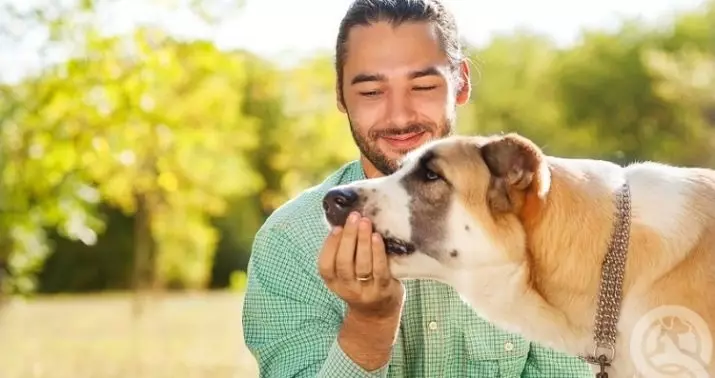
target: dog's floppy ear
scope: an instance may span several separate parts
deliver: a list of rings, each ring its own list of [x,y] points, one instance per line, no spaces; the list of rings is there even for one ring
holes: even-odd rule
[[[514,133],[495,137],[483,144],[480,149],[481,155],[491,174],[491,178],[487,198],[492,211],[499,213],[510,212],[518,212],[523,205],[526,193],[537,185],[539,171],[542,167],[543,157],[541,150],[531,141]]]

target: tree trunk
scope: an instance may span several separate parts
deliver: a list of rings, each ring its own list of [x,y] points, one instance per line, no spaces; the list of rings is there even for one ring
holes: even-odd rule
[[[10,238],[0,233],[0,313],[10,299],[10,293],[6,290],[10,279],[9,262],[10,252],[12,248]]]
[[[152,220],[152,207],[148,195],[144,194],[137,194],[135,197],[137,206],[134,218],[134,249],[133,272],[134,305],[133,312],[135,316],[141,315],[146,297],[154,287],[156,280],[156,248],[151,228]]]

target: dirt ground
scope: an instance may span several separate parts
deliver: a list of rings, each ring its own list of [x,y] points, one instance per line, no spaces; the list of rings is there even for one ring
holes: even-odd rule
[[[132,301],[129,295],[112,294],[93,296],[75,296],[47,297],[26,302],[14,302],[0,309],[0,377],[5,378],[230,378],[247,378],[258,377],[255,361],[244,345],[241,324],[242,295],[233,293],[202,293],[198,294],[174,294],[152,299],[139,319],[132,316]]]

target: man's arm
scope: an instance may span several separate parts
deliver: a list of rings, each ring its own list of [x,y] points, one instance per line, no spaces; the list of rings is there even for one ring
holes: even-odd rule
[[[301,259],[304,254],[297,250],[290,250],[297,245],[276,229],[261,229],[256,236],[248,268],[248,282],[242,317],[245,343],[258,362],[261,377],[343,377],[347,375],[353,377],[386,377],[388,366],[386,362],[369,371],[361,366],[348,356],[338,340],[338,335],[342,333],[342,343],[354,351],[366,348],[359,339],[368,340],[363,323],[347,322],[344,327],[341,304],[334,300],[320,278]],[[370,359],[370,353],[365,353],[365,357]]]
[[[590,365],[576,356],[572,356],[546,347],[533,342],[530,345],[530,349],[524,370],[521,377],[524,378],[559,377],[582,378],[592,378],[594,373],[591,371]]]
[[[338,334],[338,346],[347,356],[363,369],[371,371],[375,371],[385,367],[390,361],[395,338],[390,335],[396,335],[396,330],[399,326],[400,317],[399,313],[394,316],[383,319],[378,319],[364,318],[358,315],[354,315],[348,312]]]

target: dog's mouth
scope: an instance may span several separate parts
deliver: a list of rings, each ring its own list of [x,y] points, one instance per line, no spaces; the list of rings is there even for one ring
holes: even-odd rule
[[[403,255],[408,255],[414,252],[416,248],[415,248],[414,244],[403,240],[391,237],[386,237],[382,236],[385,243],[386,251],[388,254],[400,256]]]

